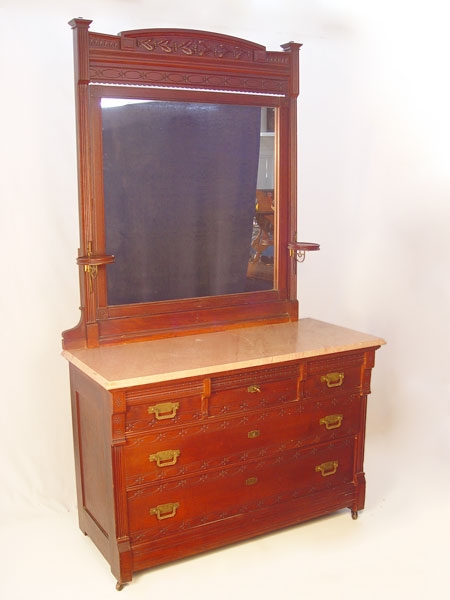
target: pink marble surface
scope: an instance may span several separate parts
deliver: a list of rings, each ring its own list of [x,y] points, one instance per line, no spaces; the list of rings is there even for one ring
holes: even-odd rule
[[[386,342],[378,337],[312,319],[306,318],[296,322],[238,329],[221,332],[104,347],[92,349],[76,349],[63,351],[64,357],[106,389],[115,389],[128,386],[140,385],[227,371],[231,369],[246,368],[344,351],[381,345]]]

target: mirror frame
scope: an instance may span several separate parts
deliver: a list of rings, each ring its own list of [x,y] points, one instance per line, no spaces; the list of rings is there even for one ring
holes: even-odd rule
[[[80,18],[69,21],[74,33],[74,48],[80,240],[77,262],[80,276],[81,318],[77,326],[63,333],[63,348],[98,346],[297,320],[298,310],[295,258],[288,248],[296,239],[297,207],[297,98],[299,91],[299,44],[291,42],[282,46],[283,51],[273,52],[258,44],[237,38],[210,32],[181,29],[147,29],[126,31],[114,36],[88,31],[92,21]],[[276,108],[276,136],[275,149],[276,173],[276,205],[274,289],[227,295],[122,305],[108,305],[106,289],[106,266],[114,261],[114,257],[106,254],[103,197],[100,100],[102,96],[266,106]]]

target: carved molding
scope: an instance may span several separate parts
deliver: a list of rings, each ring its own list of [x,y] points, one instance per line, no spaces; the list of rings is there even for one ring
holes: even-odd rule
[[[127,503],[125,493],[125,468],[123,458],[123,448],[120,446],[116,446],[112,445],[112,455],[111,453],[113,472],[115,474],[114,481],[114,491],[116,511],[116,538],[127,537],[128,531],[128,524]]]
[[[131,388],[126,391],[126,396],[127,404],[131,406],[143,403],[157,401],[163,402],[167,399],[180,398],[188,398],[192,396],[200,396],[203,391],[203,380],[199,379],[192,381],[175,382],[168,384],[156,384],[141,388]]]
[[[89,46],[95,48],[110,50],[120,50],[120,39],[114,36],[103,35],[90,32],[89,37]]]
[[[252,61],[254,57],[254,51],[236,44],[215,43],[207,40],[196,38],[175,38],[171,39],[166,37],[152,36],[153,37],[137,38],[136,43],[137,49],[147,51],[154,54],[173,55],[182,55],[191,57],[196,56],[201,57],[226,58],[230,58],[234,60],[243,60]]]
[[[357,353],[353,354],[349,354],[344,357],[340,356],[334,356],[326,358],[313,359],[308,361],[307,366],[307,375],[310,376],[328,371],[336,370],[344,368],[359,367],[363,364],[364,357],[364,353]]]
[[[288,86],[286,81],[282,79],[251,76],[236,76],[212,74],[211,75],[183,70],[168,70],[164,71],[150,67],[129,68],[110,66],[93,66],[90,70],[90,81],[96,83],[113,83],[119,85],[138,85],[184,87],[192,87],[206,89],[232,89],[249,93],[286,95],[288,91]]]
[[[273,65],[288,66],[290,58],[288,53],[280,51],[267,52],[264,46],[254,43],[243,43],[238,39],[220,35],[220,39],[211,39],[211,35],[203,37],[199,31],[196,37],[186,35],[168,36],[165,32],[148,30],[137,35],[132,32],[124,32],[119,36],[112,36],[89,31],[89,46],[93,49],[103,51],[129,51],[149,53],[153,55],[189,58],[207,58],[225,60],[268,63]]]
[[[238,387],[244,387],[256,382],[261,383],[268,383],[286,380],[287,382],[291,379],[296,379],[299,374],[299,368],[298,364],[256,370],[246,371],[229,375],[212,377],[212,392]]]

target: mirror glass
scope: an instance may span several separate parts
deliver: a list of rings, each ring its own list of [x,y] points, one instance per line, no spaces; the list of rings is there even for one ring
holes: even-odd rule
[[[275,109],[260,106],[194,102],[134,100],[101,98],[106,253],[115,255],[115,262],[107,266],[107,296],[109,305],[129,304],[232,294],[274,289],[275,184]]]

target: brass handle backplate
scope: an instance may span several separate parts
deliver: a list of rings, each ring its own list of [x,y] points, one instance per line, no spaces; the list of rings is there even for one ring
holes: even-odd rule
[[[161,451],[154,454],[149,455],[149,462],[156,462],[157,467],[165,467],[170,466],[176,464],[177,459],[180,455],[180,450],[164,450],[166,451]]]
[[[256,385],[250,385],[247,389],[248,392],[251,393],[260,393],[261,391],[261,390],[260,386]]]
[[[247,433],[249,439],[253,439],[259,437],[260,435],[260,430],[252,430]]]
[[[168,402],[166,403],[162,403],[152,406],[148,407],[148,414],[153,414],[157,420],[161,420],[173,418],[176,414],[179,407],[179,402]]]
[[[256,477],[251,477],[247,479],[246,478],[245,484],[246,486],[250,486],[254,485],[258,482],[258,478]]]
[[[342,372],[333,372],[325,375],[321,376],[320,380],[322,383],[326,383],[326,384],[328,388],[337,387],[341,386],[343,382],[344,378],[344,373]]]
[[[180,505],[177,501],[176,503],[172,503],[162,504],[150,509],[150,515],[155,515],[158,520],[162,520],[170,518],[175,516],[176,512]]]
[[[328,415],[320,419],[319,422],[320,425],[325,425],[325,429],[330,430],[338,428],[341,426],[343,419],[343,415],[341,414],[334,414],[332,415]]]
[[[329,461],[321,464],[315,467],[315,472],[320,472],[323,477],[334,475],[337,471],[338,465],[339,465],[338,461]]]

